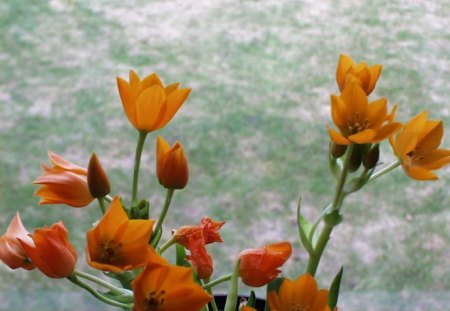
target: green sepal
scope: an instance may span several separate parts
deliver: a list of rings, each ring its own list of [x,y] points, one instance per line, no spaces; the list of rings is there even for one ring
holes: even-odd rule
[[[340,270],[333,280],[331,285],[329,289],[328,300],[328,304],[331,310],[333,310],[337,305],[340,287],[341,280],[343,272],[343,268],[342,266]]]
[[[252,289],[249,296],[249,297],[246,304],[248,306],[254,308],[256,301],[256,296],[254,291]]]
[[[313,254],[314,250],[310,240],[308,238],[313,227],[313,224],[304,218],[301,213],[301,197],[300,197],[298,202],[297,211],[297,221],[300,239],[303,245],[308,252],[309,254]]]
[[[161,238],[162,234],[162,227],[159,227],[157,231],[152,233],[151,242],[150,240],[151,247],[152,245],[155,249],[158,244]]]
[[[366,185],[373,173],[375,169],[376,168],[373,168],[369,170],[365,170],[359,177],[356,177],[349,181],[344,187],[343,191],[347,194],[355,192],[359,190],[364,186]]]
[[[176,243],[176,248],[175,246],[176,252],[176,265],[179,266],[184,266],[184,264],[186,256],[186,252],[184,246],[183,246],[180,244]]]
[[[335,210],[331,212],[326,214],[325,215],[323,219],[326,224],[331,227],[334,227],[341,223],[343,219],[343,217],[339,212],[339,210]]]
[[[137,208],[137,213],[138,219],[149,219],[149,215],[150,205],[149,201],[145,200],[141,200],[138,204],[136,210]]]

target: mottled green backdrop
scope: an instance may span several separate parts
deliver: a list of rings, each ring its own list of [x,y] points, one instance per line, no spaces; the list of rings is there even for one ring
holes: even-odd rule
[[[130,67],[143,76],[156,71],[166,83],[178,81],[192,89],[192,94],[172,122],[158,133],[170,141],[181,140],[189,158],[191,173],[189,187],[176,193],[165,234],[180,225],[197,223],[203,214],[227,222],[222,231],[224,245],[210,245],[216,264],[215,277],[228,271],[239,250],[281,240],[293,241],[294,253],[284,270],[291,279],[304,271],[307,255],[298,242],[295,220],[296,200],[303,194],[305,214],[313,219],[331,199],[333,189],[327,166],[328,138],[325,125],[331,125],[329,95],[338,91],[335,82],[335,69],[340,53],[347,53],[356,59],[385,65],[372,99],[387,95],[390,104],[399,104],[398,119],[405,121],[422,110],[428,110],[432,118],[443,118],[449,133],[450,115],[450,2],[426,0],[266,1],[211,0],[99,1],[78,0],[26,1],[7,0],[0,3],[0,234],[18,209],[28,230],[63,219],[80,254],[79,269],[87,269],[84,257],[85,232],[101,213],[95,204],[83,209],[75,209],[64,206],[38,206],[32,182],[40,173],[40,164],[46,162],[46,151],[51,150],[82,166],[86,166],[91,152],[97,152],[110,176],[114,191],[129,199],[133,153],[137,135],[124,116],[115,83],[115,76],[127,77]],[[447,310],[450,303],[450,199],[449,195],[450,169],[440,171],[441,180],[434,183],[411,181],[400,170],[374,183],[365,191],[349,198],[344,209],[345,221],[334,232],[318,274],[319,284],[326,288],[341,265],[345,266],[341,310],[348,310]],[[104,306],[65,280],[49,280],[37,271],[12,271],[2,264],[0,268],[0,310],[105,310]],[[155,177],[154,134],[143,152],[141,196],[150,199],[155,217],[159,214],[164,194]],[[394,161],[389,145],[384,144],[382,162]],[[450,148],[448,134],[442,143]]]

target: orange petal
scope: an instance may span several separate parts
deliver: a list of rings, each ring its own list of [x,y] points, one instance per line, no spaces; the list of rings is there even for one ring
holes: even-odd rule
[[[393,135],[402,127],[401,123],[397,122],[392,122],[394,123],[389,123],[377,129],[377,133],[372,142],[380,142]]]
[[[132,125],[136,128],[136,115],[135,102],[137,97],[139,93],[139,90],[134,88],[123,79],[117,76],[117,85],[123,108],[127,117]]]
[[[347,109],[351,111],[352,115],[356,115],[365,116],[368,105],[368,99],[366,94],[359,84],[355,82],[352,82],[346,86],[342,92],[341,97],[345,104]]]
[[[411,131],[416,133],[420,133],[423,129],[426,123],[428,117],[428,113],[427,111],[423,111],[414,117],[405,125],[404,130],[407,131]]]
[[[334,123],[340,130],[341,131],[345,131],[347,128],[347,121],[349,118],[348,110],[346,109],[345,104],[340,97],[334,94],[332,95],[331,96],[331,110],[332,118]]]
[[[164,114],[162,118],[158,121],[157,129],[164,127],[174,116],[189,95],[191,90],[192,89],[186,88],[184,89],[178,89],[170,93],[168,97],[167,98],[167,109]]]
[[[417,144],[417,135],[413,132],[404,130],[402,131],[396,135],[394,149],[397,155],[397,156],[402,157],[409,153],[414,149]]]
[[[162,112],[165,102],[166,98],[165,93],[162,87],[156,85],[144,90],[139,96],[136,102],[136,111],[137,129],[145,131],[150,132],[157,129],[158,121]]]
[[[163,88],[164,88],[163,84],[159,77],[156,73],[153,73],[144,78],[144,79],[142,82],[142,88],[145,89],[149,88],[153,86],[157,85]]]
[[[430,152],[425,155],[414,162],[414,165],[420,166],[426,169],[431,170],[435,170],[441,168],[446,165],[450,163],[450,150],[446,149],[438,149]]]
[[[57,169],[67,170],[80,175],[87,175],[87,171],[86,169],[66,160],[52,151],[48,151],[48,156],[51,162],[55,167]]]
[[[315,310],[320,311],[324,311],[328,304],[328,290],[327,290],[322,289],[318,291],[315,296],[314,301],[308,310],[315,311]]]
[[[386,120],[387,116],[387,102],[386,98],[381,98],[373,102],[368,105],[367,116],[367,118],[370,124],[370,128],[376,128],[380,127],[382,123]]]
[[[348,55],[342,54],[340,57],[336,72],[336,80],[340,90],[341,91],[344,89],[346,81],[346,77],[349,71],[355,64],[352,59]]]
[[[338,144],[343,145],[347,145],[351,144],[351,142],[339,133],[334,130],[333,129],[328,127],[328,131],[330,139],[335,143]]]
[[[285,278],[282,283],[279,289],[278,294],[278,300],[280,308],[280,311],[283,310],[289,310],[292,305],[297,303],[297,299],[296,298],[298,291],[298,290],[294,284],[294,282],[289,279]]]
[[[298,277],[294,282],[295,286],[295,303],[301,306],[301,309],[305,309],[309,308],[313,301],[317,291],[317,284],[315,280],[309,273],[303,275]]]
[[[421,154],[426,153],[437,148],[441,143],[442,138],[444,130],[442,121],[436,121],[428,121],[425,125],[422,132],[418,136],[418,140],[416,150],[416,154]]]
[[[180,84],[179,82],[175,82],[175,83],[169,85],[165,87],[165,92],[167,97],[168,96],[173,92],[178,89],[178,88]]]
[[[370,73],[370,82],[366,89],[367,94],[370,94],[373,90],[381,73],[382,69],[382,65],[373,65],[368,68],[368,69]]]
[[[371,143],[375,137],[377,133],[375,130],[371,129],[367,129],[349,136],[348,139],[349,140],[358,144]]]
[[[434,174],[429,170],[422,167],[415,166],[411,166],[403,165],[403,167],[407,175],[413,179],[420,180],[437,180],[438,176]]]

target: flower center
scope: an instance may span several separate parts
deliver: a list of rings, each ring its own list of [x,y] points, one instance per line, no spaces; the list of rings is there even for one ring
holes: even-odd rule
[[[115,264],[119,263],[122,259],[121,251],[122,245],[122,243],[117,243],[117,242],[113,240],[105,243],[100,244],[100,249],[99,262],[110,264]]]
[[[310,306],[306,306],[305,308],[301,308],[303,307],[299,304],[292,303],[291,307],[290,307],[289,311],[308,311],[310,308]]]
[[[370,123],[367,117],[363,119],[360,113],[356,112],[353,116],[353,119],[349,118],[348,117],[347,123],[347,127],[348,135],[352,135],[360,132],[370,127]]]
[[[158,292],[154,291],[150,292],[149,296],[144,300],[144,311],[158,311],[161,306],[162,306],[164,302],[164,298],[165,290],[162,290]]]

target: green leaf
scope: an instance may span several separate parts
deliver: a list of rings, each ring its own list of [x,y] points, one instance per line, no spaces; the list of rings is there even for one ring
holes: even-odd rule
[[[246,305],[250,307],[253,307],[254,308],[256,302],[256,298],[255,293],[253,290],[251,290],[249,298]]]
[[[304,218],[301,213],[301,197],[300,197],[298,202],[297,213],[297,221],[300,238],[301,241],[303,245],[308,252],[309,254],[313,254],[314,250],[311,242],[308,238],[309,235],[313,227],[313,224]]]
[[[343,272],[343,268],[342,266],[340,270],[333,280],[331,285],[329,289],[328,300],[328,304],[331,310],[333,310],[337,305],[341,280]]]

